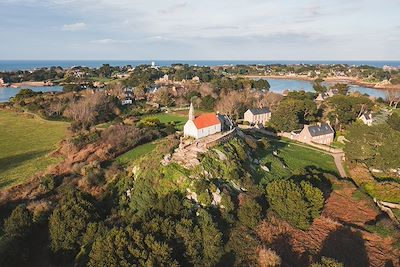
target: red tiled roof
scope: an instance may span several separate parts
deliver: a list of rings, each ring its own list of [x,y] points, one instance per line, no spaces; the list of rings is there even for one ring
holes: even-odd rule
[[[195,118],[194,121],[193,121],[197,129],[200,129],[216,125],[221,124],[220,120],[217,118],[216,114],[212,114],[212,113],[210,114],[203,114]]]

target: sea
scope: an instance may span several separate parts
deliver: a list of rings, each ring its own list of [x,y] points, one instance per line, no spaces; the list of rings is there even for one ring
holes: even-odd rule
[[[352,66],[366,65],[376,67],[382,67],[386,65],[396,67],[400,67],[400,60],[392,61],[382,61],[360,60],[356,61],[346,60],[342,61],[330,60],[0,60],[0,71],[31,70],[37,68],[49,67],[54,66],[59,66],[63,68],[69,68],[75,66],[82,66],[94,68],[100,67],[104,64],[109,64],[112,66],[128,66],[126,65],[136,66],[144,64],[150,64],[153,62],[159,66],[171,66],[172,64],[179,63],[192,65],[205,66],[239,65],[256,64],[264,65],[277,64],[324,64],[328,65],[333,64],[346,64]]]
[[[169,66],[176,63],[203,66],[241,65],[254,64],[268,65],[275,64],[343,64],[359,66],[364,65],[378,67],[382,67],[386,65],[396,67],[400,67],[400,61],[307,61],[285,60],[276,61],[270,60],[119,60],[32,60],[0,60],[0,71],[31,70],[44,67],[59,66],[63,68],[69,68],[75,66],[84,66],[93,68],[100,67],[104,64],[109,64],[112,66],[128,66],[126,65],[136,66],[144,64],[150,64],[154,63],[159,66]],[[270,91],[278,93],[282,93],[285,89],[292,90],[303,90],[309,92],[314,91],[311,82],[298,80],[286,79],[267,79],[271,86]],[[386,91],[354,85],[350,85],[350,91],[358,91],[363,94],[367,94],[371,96],[386,98]],[[9,98],[15,96],[21,88],[0,88],[0,102],[8,102]],[[50,86],[48,87],[23,87],[38,91],[46,92],[53,91],[63,91],[63,86]]]

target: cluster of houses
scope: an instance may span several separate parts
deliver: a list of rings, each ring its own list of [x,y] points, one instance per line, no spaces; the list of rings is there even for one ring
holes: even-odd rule
[[[184,126],[184,137],[191,137],[198,139],[224,131],[233,130],[234,124],[228,116],[217,113],[203,114],[195,118],[193,105],[191,103],[189,111],[189,116],[188,120]],[[330,145],[334,139],[334,130],[329,123],[320,123],[316,125],[304,125],[304,129],[297,131],[290,132],[290,139],[305,143],[315,143],[325,145]],[[244,114],[244,121],[246,121],[252,125],[263,125],[271,119],[271,111],[266,108],[253,108],[247,110]]]

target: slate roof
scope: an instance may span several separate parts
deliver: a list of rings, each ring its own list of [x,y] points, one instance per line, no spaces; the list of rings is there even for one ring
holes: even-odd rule
[[[366,118],[364,119],[371,120],[373,119],[373,117],[372,113],[365,113],[362,115]]]
[[[207,128],[208,127],[216,125],[221,124],[221,123],[216,114],[211,113],[209,114],[203,114],[195,118],[193,121],[197,129]]]
[[[254,109],[249,109],[252,114],[254,115],[258,115],[268,113],[270,113],[270,110],[267,108],[252,108]]]
[[[317,125],[313,126],[309,126],[308,129],[309,132],[312,137],[324,135],[335,133],[334,132],[332,128],[329,124],[325,123],[322,123],[321,126]]]

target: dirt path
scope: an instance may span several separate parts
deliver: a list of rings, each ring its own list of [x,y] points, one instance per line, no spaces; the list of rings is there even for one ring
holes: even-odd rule
[[[347,176],[346,172],[343,166],[342,159],[344,155],[344,153],[330,153],[334,159],[335,164],[337,169],[338,169],[339,173],[342,178],[346,178]]]

